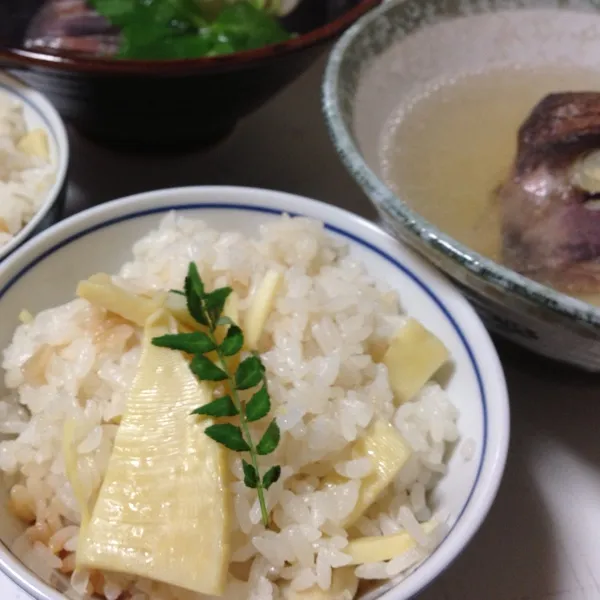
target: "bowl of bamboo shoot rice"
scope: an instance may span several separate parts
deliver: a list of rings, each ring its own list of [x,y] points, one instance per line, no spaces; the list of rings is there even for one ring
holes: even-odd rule
[[[0,261],[32,235],[57,221],[61,215],[66,193],[66,177],[69,149],[65,128],[60,117],[50,102],[42,95],[15,78],[0,72]]]
[[[491,341],[475,312],[446,279],[376,226],[338,208],[288,194],[248,188],[198,187],[150,192],[108,203],[67,219],[28,242],[0,265],[0,346],[3,350],[0,389],[0,540],[0,569],[37,600],[98,598],[104,600],[401,600],[411,598],[440,574],[468,543],[489,511],[503,473],[509,438],[508,398],[502,369]]]

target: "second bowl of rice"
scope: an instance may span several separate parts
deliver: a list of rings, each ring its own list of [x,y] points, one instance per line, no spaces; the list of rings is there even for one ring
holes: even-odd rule
[[[31,236],[57,221],[61,217],[66,195],[66,178],[69,160],[69,144],[64,124],[54,107],[45,97],[16,78],[0,72],[0,261]]]
[[[435,579],[464,548],[487,515],[502,476],[509,440],[508,398],[502,369],[492,343],[475,312],[440,274],[375,226],[338,208],[283,193],[243,188],[204,187],[151,192],[112,202],[71,217],[30,241],[0,265],[0,342],[3,378],[0,384],[0,488],[4,500],[0,509],[0,569],[37,600],[81,599],[89,595],[107,600],[298,600],[409,599]],[[240,391],[241,410],[227,412],[227,428],[248,421],[239,431],[258,440],[275,426],[277,442],[252,465],[245,441],[236,452],[206,435],[195,437],[209,418],[191,415],[188,408],[173,422],[186,394],[169,393],[175,377],[160,379],[173,360],[185,366],[178,373],[194,386],[186,354],[155,346],[148,336],[159,314],[166,316],[171,335],[206,341],[212,321],[192,300],[225,288],[229,295],[218,323],[227,339],[243,333],[242,362],[260,360],[273,424],[250,418],[252,400]],[[267,519],[263,519],[254,474],[276,474],[264,488]],[[232,383],[208,385],[209,394],[235,396],[238,374]],[[161,402],[155,406],[149,399],[162,384]],[[136,426],[146,441],[129,439]],[[150,355],[166,362],[147,368]]]

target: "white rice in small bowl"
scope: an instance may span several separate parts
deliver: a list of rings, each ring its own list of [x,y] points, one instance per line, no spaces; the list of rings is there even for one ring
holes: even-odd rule
[[[65,130],[57,111],[44,97],[21,82],[0,72],[0,260],[36,231],[54,222],[59,218],[64,200],[66,171],[68,162],[68,144]]]
[[[4,349],[0,409],[0,468],[7,498],[0,526],[0,537],[13,554],[0,552],[0,567],[37,598],[80,598],[86,593],[110,600],[200,600],[214,596],[197,593],[207,582],[172,575],[182,564],[212,577],[218,555],[225,566],[223,597],[228,600],[351,600],[355,598],[408,599],[438,575],[463,548],[486,515],[500,481],[508,444],[508,407],[504,378],[491,342],[471,308],[445,280],[372,225],[338,209],[282,193],[236,188],[190,188],[145,194],[105,205],[70,219],[31,241],[0,267],[0,346]],[[175,466],[183,442],[170,440],[166,420],[154,458],[144,449],[127,476],[114,480],[116,450],[135,453],[122,439],[134,420],[133,407],[146,351],[141,304],[131,318],[88,294],[75,298],[77,283],[101,271],[112,276],[101,280],[147,303],[163,303],[168,290],[181,289],[190,260],[196,264],[207,291],[229,286],[237,299],[236,321],[249,329],[269,272],[279,277],[256,347],[266,371],[272,410],[282,435],[274,453],[258,458],[263,473],[277,463],[282,476],[265,492],[270,522],[263,524],[256,490],[245,484],[239,453],[223,449],[225,491],[213,522],[225,514],[226,531],[220,539],[194,539],[194,503],[203,502],[180,486],[147,466],[169,452]],[[390,364],[394,338],[411,323],[421,323],[447,350],[449,357],[408,400],[399,401],[398,392],[440,348],[418,338]],[[117,512],[153,511],[159,503],[171,526],[146,522],[131,538],[99,525],[103,508],[123,503]],[[107,536],[108,546],[124,555],[116,563],[101,552],[111,571],[89,567],[88,550],[95,536]],[[151,530],[155,540],[123,573],[126,557],[135,554]],[[391,453],[370,444],[384,433]],[[159,540],[179,528],[184,532],[173,537],[166,551]],[[258,441],[267,421],[249,424]],[[142,493],[144,481],[156,473],[151,492]],[[165,553],[175,558],[171,569],[164,570]],[[202,435],[197,445],[219,445]],[[86,505],[92,520],[81,525]],[[407,377],[396,377],[408,364]]]

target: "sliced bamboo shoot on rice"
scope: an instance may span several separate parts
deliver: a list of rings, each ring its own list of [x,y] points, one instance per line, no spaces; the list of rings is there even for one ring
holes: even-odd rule
[[[351,557],[352,560],[351,565],[357,565],[391,560],[411,550],[417,546],[415,539],[408,532],[401,532],[394,535],[366,537],[353,540],[344,548],[343,552]],[[421,526],[424,534],[428,535],[439,525],[434,519],[425,523]]]
[[[45,161],[50,161],[50,147],[47,133],[42,129],[38,128],[30,131],[20,139],[17,145],[17,149],[30,156],[35,156]]]
[[[415,319],[410,318],[396,334],[392,340],[383,360],[388,370],[389,381],[397,403],[404,403],[412,399],[450,357],[448,350],[440,340]]]
[[[81,521],[80,526],[82,532],[86,529],[90,520],[90,494],[87,493],[82,483],[78,473],[78,454],[75,440],[77,423],[74,419],[70,419],[65,422],[63,432],[63,446],[62,448],[66,474],[81,513]]]
[[[212,400],[211,388],[197,381],[181,353],[151,345],[152,338],[169,332],[169,313],[162,311],[150,319],[145,328],[143,352],[102,486],[87,529],[80,537],[77,552],[77,566],[112,571],[145,577],[203,594],[222,595],[229,565],[231,517],[226,450],[203,433],[214,420],[190,415],[192,410]]]
[[[355,443],[352,453],[354,459],[367,457],[372,463],[372,472],[362,480],[358,500],[352,512],[342,521],[341,525],[346,528],[351,527],[370,507],[393,480],[411,455],[412,451],[395,427],[381,420],[376,420],[371,426],[366,435]],[[337,474],[326,477],[325,485],[334,485],[340,483],[345,479]]]
[[[142,297],[125,290],[114,284],[108,275],[99,273],[80,283],[77,288],[77,296],[86,300],[92,304],[115,314],[139,326],[143,327],[148,318],[157,311],[160,307],[156,302],[149,298]]]
[[[282,282],[282,274],[275,270],[269,270],[265,275],[260,285],[256,291],[247,312],[245,322],[245,339],[247,348],[251,350],[256,350],[265,326],[267,319],[273,308],[276,296]]]
[[[19,314],[18,318],[21,323],[26,325],[32,323],[34,320],[34,316],[28,310],[24,309],[19,313]]]
[[[240,318],[239,315],[239,297],[234,290],[232,291],[225,303],[222,316],[228,318],[235,323],[239,323]],[[228,327],[220,327],[217,331],[216,336],[219,343],[220,343],[224,340]]]
[[[354,572],[354,568],[345,568],[334,569],[332,573],[331,587],[327,590],[323,590],[319,587],[315,586],[305,590],[297,591],[293,590],[289,584],[282,587],[282,596],[283,600],[352,600],[356,595],[358,588],[358,578]]]
[[[181,323],[191,329],[198,329],[198,323],[190,316],[183,297],[173,294],[167,294],[163,302],[158,298],[151,298],[140,296],[122,288],[115,284],[109,274],[99,273],[92,276],[87,280],[80,282],[77,288],[77,295],[94,305],[113,313],[139,326],[143,327],[149,317],[163,307]]]

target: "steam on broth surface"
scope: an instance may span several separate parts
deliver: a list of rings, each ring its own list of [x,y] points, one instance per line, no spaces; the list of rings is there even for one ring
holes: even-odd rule
[[[479,253],[500,262],[502,257],[501,212],[496,196],[497,188],[507,179],[517,151],[517,132],[533,108],[547,94],[559,91],[600,91],[600,69],[578,68],[571,65],[548,65],[544,66],[495,68],[484,72],[449,77],[435,82],[422,94],[408,98],[395,111],[384,129],[380,150],[380,159],[383,175],[388,184],[403,200],[438,228]]]

